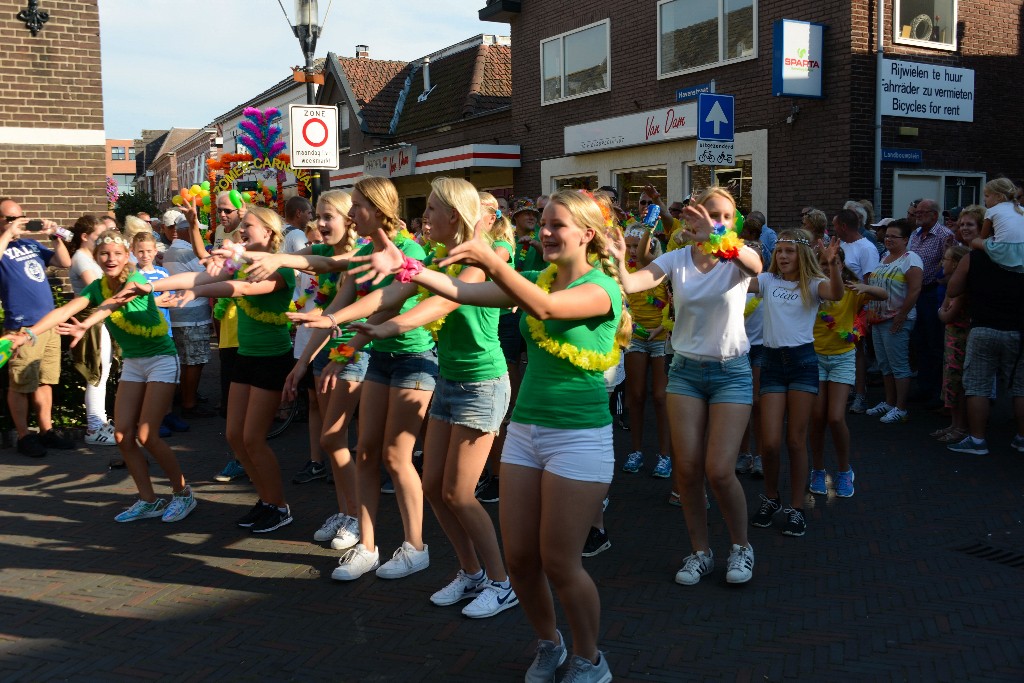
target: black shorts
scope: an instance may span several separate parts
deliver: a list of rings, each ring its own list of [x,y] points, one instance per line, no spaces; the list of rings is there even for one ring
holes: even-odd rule
[[[232,371],[231,382],[271,391],[281,391],[288,375],[294,367],[296,362],[291,351],[281,355],[265,357],[259,357],[247,356],[239,353]]]

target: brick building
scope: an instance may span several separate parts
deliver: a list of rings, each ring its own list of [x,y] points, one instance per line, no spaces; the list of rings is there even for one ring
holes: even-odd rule
[[[367,46],[361,46],[355,58],[342,58],[329,53],[325,69],[325,83],[318,93],[318,104],[339,105],[341,170],[329,173],[332,188],[349,188],[367,174],[392,178],[399,192],[402,215],[408,218],[422,215],[432,178],[442,175],[467,179],[477,187],[503,197],[511,193],[514,169],[519,166],[519,147],[511,129],[511,48],[507,37],[479,35],[409,63],[370,59]]]
[[[18,200],[27,214],[51,219],[67,224],[86,212],[106,212],[105,154],[98,5],[96,0],[50,3],[48,18],[34,34],[18,14],[27,10],[24,1],[0,0],[0,32],[3,36],[3,48],[0,52],[0,195],[8,195]]]
[[[177,152],[180,145],[200,131],[193,128],[172,128],[167,134],[146,171],[151,183],[151,192],[153,199],[162,210],[172,207],[171,198],[178,193],[182,186],[179,180],[179,166]]]
[[[674,200],[715,180],[735,185],[742,210],[764,209],[773,225],[797,225],[800,207],[810,204],[834,210],[847,198],[874,197],[877,10],[883,2],[884,80],[904,91],[886,95],[882,104],[921,107],[908,92],[922,96],[929,78],[966,79],[955,85],[936,83],[935,98],[949,100],[922,114],[896,109],[882,117],[881,212],[902,215],[909,199],[931,195],[949,208],[979,200],[982,182],[997,175],[1024,176],[1024,161],[1013,143],[1024,98],[1019,84],[1022,11],[1021,0],[896,0],[795,2],[788,0],[648,0],[632,3],[598,0],[567,12],[565,4],[551,0],[493,0],[479,11],[480,19],[509,23],[514,46],[511,135],[522,147],[522,166],[514,173],[516,193],[534,194],[568,186],[615,185],[633,206],[644,183],[652,183]],[[735,163],[713,167],[697,164],[697,101],[685,97],[710,84],[715,92],[735,95]],[[820,77],[820,92],[811,97],[774,94],[795,87],[794,71],[808,84]],[[803,21],[804,53],[789,52],[796,43],[780,20]],[[813,25],[822,25],[820,43],[815,43]]]
[[[105,149],[106,167],[106,176],[114,179],[118,187],[119,195],[132,192],[136,173],[136,162],[135,141],[130,139],[106,139]]]

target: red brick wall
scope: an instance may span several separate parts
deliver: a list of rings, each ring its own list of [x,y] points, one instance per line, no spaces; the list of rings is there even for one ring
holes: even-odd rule
[[[43,3],[51,18],[35,38],[15,15],[28,4],[21,0],[0,0],[0,33],[3,37],[3,48],[0,52],[0,127],[54,128],[103,131],[103,118],[98,7],[96,0]],[[85,146],[0,144],[0,195],[10,195],[21,203],[26,212],[69,223],[83,213],[105,211],[105,149],[102,140],[96,145]]]

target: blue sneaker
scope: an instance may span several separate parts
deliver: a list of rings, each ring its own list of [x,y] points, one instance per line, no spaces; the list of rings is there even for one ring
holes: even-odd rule
[[[621,470],[628,473],[637,473],[641,468],[643,464],[643,455],[641,451],[635,451],[628,454],[626,461]]]
[[[243,467],[238,460],[233,459],[228,461],[228,462],[221,472],[214,477],[216,481],[223,482],[229,482],[244,477],[246,473]]]
[[[855,476],[852,468],[845,472],[837,472],[835,485],[836,491],[836,495],[840,497],[852,497],[854,494],[854,488],[853,484]]]
[[[652,476],[658,478],[670,478],[672,470],[671,459],[667,456],[659,454],[657,456],[657,463],[652,472]]]
[[[816,470],[812,469],[811,471],[808,489],[812,494],[821,495],[827,495],[826,480],[826,474],[825,470]]]
[[[122,523],[136,521],[142,519],[154,518],[163,516],[166,503],[166,499],[158,498],[151,503],[138,499],[132,506],[115,516],[115,521]]]
[[[384,494],[394,494],[395,490],[393,482],[389,473],[385,472],[383,476],[380,492]]]
[[[1012,440],[1010,446],[1014,449],[1020,452],[1024,453],[1024,435],[1016,434]]]
[[[977,440],[969,435],[962,440],[954,444],[947,444],[947,449],[953,452],[976,455],[987,455],[989,452],[985,439]]]
[[[196,506],[196,501],[193,495],[190,487],[186,485],[180,494],[174,494],[162,517],[162,522],[177,522],[187,517]]]
[[[172,431],[169,427],[164,424],[161,424],[158,430],[159,438],[166,438],[172,436]]]
[[[190,427],[189,423],[173,412],[170,412],[163,418],[162,425],[175,432],[185,432],[189,431]]]

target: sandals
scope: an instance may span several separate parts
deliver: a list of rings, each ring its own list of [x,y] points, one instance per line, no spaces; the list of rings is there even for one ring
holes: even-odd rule
[[[929,434],[930,437],[935,438],[940,438],[945,436],[956,429],[951,425],[944,428],[937,429]]]
[[[938,438],[939,443],[954,443],[958,442],[967,436],[967,430],[957,428]]]

